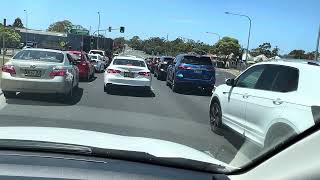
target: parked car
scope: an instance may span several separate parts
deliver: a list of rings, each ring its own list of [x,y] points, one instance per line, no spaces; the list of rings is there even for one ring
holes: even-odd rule
[[[106,70],[104,77],[104,88],[105,92],[108,92],[112,86],[126,86],[139,87],[144,89],[145,90],[150,91],[151,89],[151,82],[152,80],[150,72],[144,60],[140,58],[129,57],[125,56],[116,56],[113,60],[110,65]]]
[[[98,54],[102,56],[103,58],[103,62],[104,60],[106,65],[110,63],[109,61],[109,57],[108,59],[106,52],[102,50],[91,50],[90,49],[89,54]]]
[[[103,57],[101,55],[97,54],[88,54],[89,58],[90,58],[90,62],[94,65],[96,73],[97,72],[103,72],[105,68],[105,62],[103,61]]]
[[[150,70],[151,73],[154,73],[155,68],[159,62],[160,58],[158,57],[154,57],[150,62],[148,66]]]
[[[16,92],[39,93],[56,93],[65,95],[67,97],[72,97],[74,89],[78,87],[79,77],[79,69],[73,64],[74,62],[71,56],[67,53],[62,51],[45,49],[28,48],[20,51],[15,56],[2,66],[1,81],[1,88],[3,93],[6,98],[11,98],[15,96]]]
[[[174,59],[173,57],[169,56],[162,56],[160,59],[159,63],[158,64],[155,68],[154,72],[154,76],[157,77],[158,80],[165,80],[167,76],[167,69],[169,65],[171,65]]]
[[[86,79],[84,80],[89,81],[94,77],[95,69],[93,65],[94,64],[91,64],[88,56],[85,52],[81,51],[68,51],[68,53],[70,53],[75,60],[76,64],[79,69],[79,75],[81,79]]]
[[[171,85],[172,90],[175,92],[182,90],[182,88],[186,88],[193,87],[197,88],[199,87],[203,89],[208,93],[211,93],[214,87],[215,83],[215,69],[210,58],[206,56],[199,56],[187,54],[181,54],[176,57],[172,64],[168,66],[167,73],[167,77],[166,79],[167,85]]]
[[[235,79],[230,79],[226,80],[226,84],[218,86],[212,95],[210,107],[210,121],[211,129],[215,132],[220,132],[222,124],[241,134],[263,147],[269,147],[302,132],[315,124],[316,118],[320,118],[320,98],[319,93],[320,85],[317,80],[320,74],[320,63],[314,61],[280,60],[276,61],[264,62],[253,65]]]

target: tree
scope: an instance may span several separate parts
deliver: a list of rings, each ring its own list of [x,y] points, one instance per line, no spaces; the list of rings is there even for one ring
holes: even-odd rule
[[[20,42],[21,37],[14,29],[10,28],[4,28],[2,24],[0,27],[0,34],[3,34],[6,42],[6,47],[18,47],[18,46]],[[2,40],[3,36],[0,36],[0,42],[2,42]]]
[[[120,38],[115,38],[114,41],[114,49],[115,51],[119,51],[124,48],[124,46],[126,42],[124,38],[125,37],[118,37]]]
[[[142,50],[143,48],[143,44],[142,44],[143,42],[140,38],[139,36],[133,36],[129,41],[128,43],[130,44],[128,45],[137,50]]]
[[[302,59],[306,58],[306,55],[304,50],[297,49],[299,50],[292,50],[289,54],[288,53],[289,57],[296,59]]]
[[[272,57],[279,56],[279,52],[280,50],[276,45],[276,47],[272,49],[271,54]]]
[[[48,27],[48,31],[59,32],[66,32],[64,33],[68,32],[68,30],[72,28],[73,24],[69,21],[67,20],[63,20],[65,21],[59,21],[52,24]]]
[[[13,21],[15,22],[11,25],[14,27],[20,28],[24,28],[24,26],[21,19],[18,17]]]
[[[264,55],[269,58],[272,56],[271,48],[271,44],[268,42],[264,42],[266,43],[263,43],[256,48],[251,50],[251,55],[256,56],[263,54]]]
[[[241,53],[240,52],[241,47],[238,40],[234,38],[228,37],[223,37],[222,39],[217,42],[215,46],[216,52],[220,55],[226,56],[232,54],[232,53],[236,56],[237,56]]]

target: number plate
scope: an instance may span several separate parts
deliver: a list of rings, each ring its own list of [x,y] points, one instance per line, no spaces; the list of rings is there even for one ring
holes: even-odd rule
[[[200,70],[194,70],[194,74],[195,73],[201,74],[203,72]]]
[[[25,70],[25,76],[36,77],[40,77],[41,75],[41,71],[35,70]]]
[[[124,77],[134,78],[134,73],[128,72],[124,72]]]

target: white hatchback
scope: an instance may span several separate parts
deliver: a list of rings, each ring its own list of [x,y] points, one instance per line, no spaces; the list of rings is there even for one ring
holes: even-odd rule
[[[116,56],[112,61],[109,66],[105,72],[104,77],[104,89],[107,93],[111,86],[127,86],[140,87],[146,90],[151,90],[151,82],[152,80],[150,72],[144,60],[140,58],[124,56]]]
[[[210,121],[211,129],[215,132],[222,133],[221,128],[224,125],[245,136],[259,145],[266,148],[273,146],[294,135],[304,131],[320,121],[320,96],[319,92],[320,86],[319,80],[320,74],[320,63],[314,61],[284,60],[279,60],[259,63],[250,67],[235,79],[228,79],[225,84],[217,87],[213,93],[210,105]]]

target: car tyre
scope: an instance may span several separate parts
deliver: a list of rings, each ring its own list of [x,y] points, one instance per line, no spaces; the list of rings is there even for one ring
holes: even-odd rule
[[[180,89],[179,85],[175,82],[175,78],[172,79],[172,84],[171,85],[172,91],[176,93],[180,91]]]
[[[16,92],[7,91],[3,91],[4,97],[7,98],[14,98],[16,96]]]
[[[222,114],[221,107],[218,101],[213,101],[210,107],[210,113],[209,111],[210,121],[210,127],[212,132],[219,134],[221,134],[222,126]]]
[[[170,86],[168,74],[166,77],[166,85],[169,86]]]

